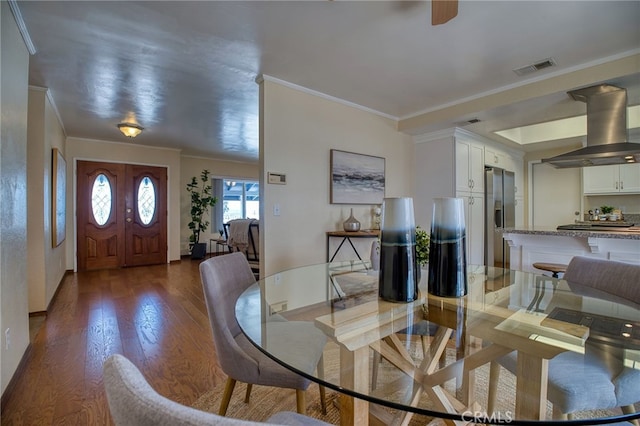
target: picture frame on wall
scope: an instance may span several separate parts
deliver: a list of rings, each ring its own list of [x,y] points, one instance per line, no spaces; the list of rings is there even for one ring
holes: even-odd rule
[[[382,204],[385,193],[385,158],[333,149],[330,150],[330,204]]]
[[[60,150],[56,148],[52,148],[52,190],[51,194],[52,200],[51,217],[52,241],[52,247],[57,247],[65,240],[66,234],[66,162]]]

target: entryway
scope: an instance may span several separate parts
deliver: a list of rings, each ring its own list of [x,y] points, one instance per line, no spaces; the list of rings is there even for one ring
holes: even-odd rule
[[[167,263],[167,169],[163,167],[86,161],[77,161],[77,262],[79,271],[159,264]]]

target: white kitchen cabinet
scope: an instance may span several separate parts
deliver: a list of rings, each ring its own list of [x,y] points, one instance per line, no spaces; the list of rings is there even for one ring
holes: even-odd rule
[[[524,167],[522,157],[516,156],[491,146],[485,146],[484,151],[484,160],[486,165],[492,167],[497,167],[505,170],[514,172],[516,196],[520,196],[524,197]]]
[[[484,150],[482,145],[464,139],[456,138],[456,191],[484,192]]]
[[[456,193],[456,197],[465,199],[464,209],[466,232],[466,246],[467,264],[476,265],[484,265],[484,196],[481,194],[466,192]]]
[[[515,194],[516,198],[524,198],[525,193],[524,188],[524,164],[522,158],[511,157],[511,167],[506,169],[514,172],[515,184]]]
[[[593,166],[583,168],[583,190],[584,194],[638,193],[640,193],[640,164],[626,164],[622,165]]]
[[[509,167],[510,160],[509,156],[505,153],[490,147],[485,147],[485,165],[493,166],[508,170],[512,170]]]
[[[494,165],[515,172],[519,195],[523,197],[524,193],[517,182],[522,181],[522,157],[506,149],[502,151],[483,138],[462,129],[448,130],[414,137],[416,145],[415,158],[415,178],[418,183],[415,191],[414,206],[417,223],[425,227],[431,226],[433,199],[437,197],[459,197],[465,199],[466,244],[468,264],[484,265],[484,220],[485,216],[484,173],[485,165],[492,163],[485,160],[486,147],[490,147],[489,152],[496,153],[499,164]]]
[[[524,197],[516,196],[515,201],[515,226],[518,230],[523,228],[525,224],[524,219]]]

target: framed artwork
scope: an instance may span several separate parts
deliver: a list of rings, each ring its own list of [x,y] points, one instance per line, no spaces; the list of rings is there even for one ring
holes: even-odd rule
[[[384,198],[385,188],[385,158],[331,149],[330,155],[330,203],[335,204],[381,204]]]
[[[57,247],[65,240],[66,232],[66,162],[59,149],[53,147],[52,158],[52,190],[51,194],[52,200],[52,216],[51,220],[52,238],[52,246]]]

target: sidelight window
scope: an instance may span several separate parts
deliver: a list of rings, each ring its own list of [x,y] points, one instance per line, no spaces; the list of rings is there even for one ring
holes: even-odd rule
[[[112,202],[112,193],[111,186],[107,177],[107,176],[101,173],[96,178],[93,184],[91,197],[92,209],[94,219],[99,226],[105,225],[110,217]]]
[[[156,208],[156,204],[155,187],[151,179],[146,175],[141,181],[138,188],[137,197],[138,212],[141,222],[145,225],[150,224],[154,216]]]

